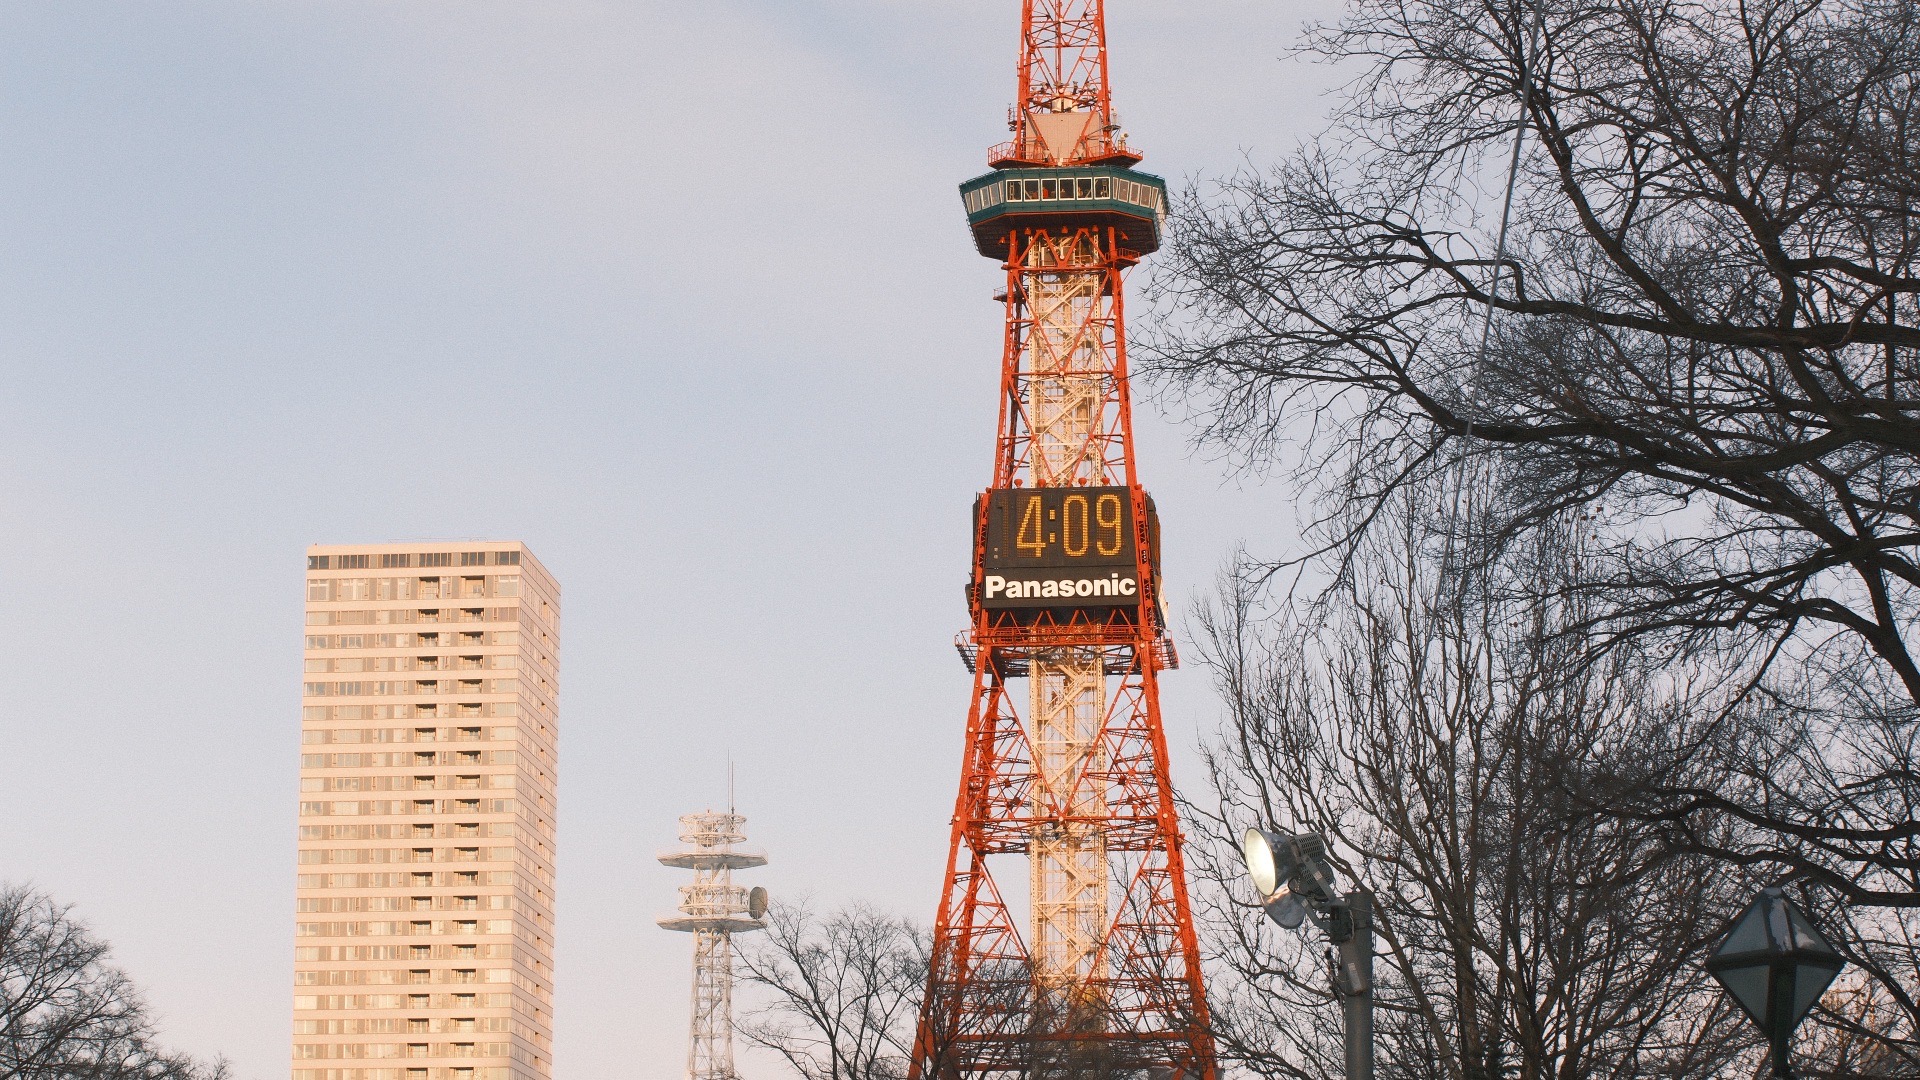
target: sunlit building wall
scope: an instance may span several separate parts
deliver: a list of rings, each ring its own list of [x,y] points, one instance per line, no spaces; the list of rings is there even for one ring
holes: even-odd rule
[[[558,584],[522,543],[464,543],[313,546],[307,556],[295,952],[292,1080],[548,1080],[551,1074],[559,603]]]

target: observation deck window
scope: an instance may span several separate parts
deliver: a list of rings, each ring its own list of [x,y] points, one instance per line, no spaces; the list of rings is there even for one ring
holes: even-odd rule
[[[968,213],[978,213],[1005,203],[1036,201],[1099,200],[1117,200],[1155,211],[1164,210],[1164,199],[1158,187],[1110,175],[1010,178],[988,184],[965,194]]]
[[[967,209],[971,214],[1005,202],[1006,183],[997,182],[967,194]]]

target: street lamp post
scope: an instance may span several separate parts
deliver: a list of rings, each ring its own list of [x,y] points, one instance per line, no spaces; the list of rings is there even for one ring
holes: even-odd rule
[[[1342,1003],[1345,1035],[1345,1080],[1374,1080],[1373,1018],[1373,927],[1371,894],[1359,889],[1336,895],[1334,871],[1325,854],[1325,840],[1316,834],[1291,835],[1254,828],[1246,831],[1241,851],[1267,917],[1285,929],[1296,929],[1310,916],[1337,948],[1334,988]]]
[[[1763,888],[1706,962],[1705,967],[1768,1038],[1774,1080],[1793,1080],[1788,1057],[1792,1034],[1807,1013],[1846,962],[1804,914],[1794,907],[1780,888]]]

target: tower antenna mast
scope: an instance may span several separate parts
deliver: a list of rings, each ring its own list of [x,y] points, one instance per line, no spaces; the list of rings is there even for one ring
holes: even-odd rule
[[[976,246],[1006,273],[999,417],[990,488],[975,498],[969,628],[956,643],[974,676],[959,794],[911,1071],[915,1080],[953,1080],[991,1073],[1040,1080],[1109,1071],[1214,1080],[1216,1069],[1159,706],[1157,677],[1178,664],[1162,607],[1157,509],[1136,476],[1123,318],[1123,272],[1160,245],[1166,205],[1164,180],[1140,171],[1111,105],[1102,0],[1024,0],[1013,139],[988,151],[992,171],[960,186]],[[1023,856],[1027,872],[1024,928],[998,886],[988,859]]]
[[[662,928],[695,934],[688,1068],[688,1080],[738,1080],[733,1063],[732,972],[732,934],[766,928],[767,890],[733,885],[732,871],[766,865],[766,855],[743,847],[745,817],[733,812],[732,768],[729,761],[729,808],[726,813],[700,812],[679,818],[681,848],[658,856],[666,866],[694,870],[694,882],[680,887],[679,913],[657,919]]]

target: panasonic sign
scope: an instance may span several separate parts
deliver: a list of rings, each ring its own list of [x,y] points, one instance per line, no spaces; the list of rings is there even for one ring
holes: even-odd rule
[[[1137,572],[1130,571],[1085,576],[1053,570],[1037,569],[1029,572],[989,573],[984,576],[981,594],[982,606],[989,608],[1126,606],[1139,603]]]

